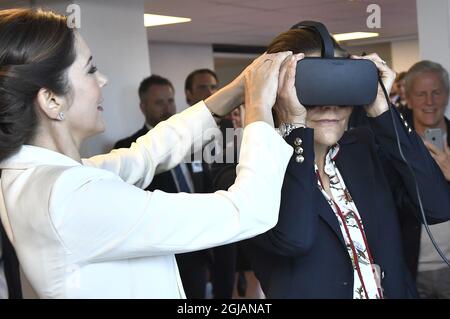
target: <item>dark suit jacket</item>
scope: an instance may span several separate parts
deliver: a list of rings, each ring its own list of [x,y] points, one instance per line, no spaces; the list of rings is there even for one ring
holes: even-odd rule
[[[264,291],[269,298],[353,298],[353,268],[335,215],[317,186],[317,180],[314,170],[313,129],[295,129],[286,140],[292,145],[295,138],[299,137],[303,140],[304,162],[299,164],[292,158],[288,166],[283,186],[279,220],[275,228],[246,242],[246,251]],[[406,197],[413,203],[417,203],[413,178],[407,167],[400,158],[390,113],[386,112],[377,118],[369,120],[372,131],[367,128],[353,129],[344,134],[340,142],[340,151],[335,161],[359,211],[375,264],[379,265],[383,274],[382,285],[385,297],[390,298],[418,297],[404,260],[395,196]],[[430,223],[435,223],[450,219],[450,187],[439,168],[415,132],[404,126],[398,117],[398,112],[393,110],[403,152],[415,173],[422,195],[422,202]]]

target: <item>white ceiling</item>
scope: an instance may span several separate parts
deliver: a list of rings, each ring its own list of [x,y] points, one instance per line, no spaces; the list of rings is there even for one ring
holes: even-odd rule
[[[278,34],[288,29],[294,24],[303,20],[316,20],[325,23],[331,33],[339,33],[357,31],[374,31],[366,27],[366,21],[369,14],[366,10],[369,4],[375,3],[381,6],[381,28],[375,31],[380,33],[380,39],[387,41],[394,38],[409,38],[417,36],[416,0],[145,0],[145,7],[146,13],[179,16],[192,18],[192,22],[148,28],[149,41],[201,43],[266,46]]]

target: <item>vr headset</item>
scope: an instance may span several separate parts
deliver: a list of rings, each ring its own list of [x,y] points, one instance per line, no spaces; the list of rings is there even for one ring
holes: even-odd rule
[[[307,28],[312,30],[320,35],[322,44],[321,57],[306,57],[297,63],[295,86],[299,100],[304,107],[333,105],[342,106],[347,106],[370,105],[375,99],[377,94],[378,80],[378,69],[372,61],[366,60],[334,57],[334,48],[332,39],[326,27],[321,23],[313,21],[303,21],[293,26],[291,29]]]

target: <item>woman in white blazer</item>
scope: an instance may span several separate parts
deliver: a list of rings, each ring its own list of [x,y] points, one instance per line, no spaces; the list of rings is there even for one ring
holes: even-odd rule
[[[128,149],[122,149],[88,159],[80,159],[79,149],[82,141],[104,130],[101,101],[101,88],[108,82],[93,64],[89,48],[77,32],[67,27],[65,18],[49,12],[26,10],[0,10],[0,125],[0,164],[1,174],[0,209],[2,222],[15,248],[24,273],[40,298],[185,298],[174,255],[238,241],[265,232],[276,224],[280,200],[280,191],[286,167],[293,150],[273,129],[271,109],[275,101],[281,63],[293,54],[289,52],[261,56],[239,77],[215,95],[162,123],[140,138]],[[194,147],[194,151],[201,148],[205,131],[216,126],[212,114],[225,115],[243,100],[245,90],[246,124],[236,182],[229,190],[210,194],[169,194],[159,191],[149,192],[143,191],[155,174],[175,167]]]

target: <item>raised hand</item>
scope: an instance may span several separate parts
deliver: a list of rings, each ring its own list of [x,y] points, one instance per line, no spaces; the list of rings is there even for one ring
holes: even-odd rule
[[[282,63],[288,60],[292,55],[292,51],[290,51],[271,54],[264,54],[255,60],[244,72],[245,94],[245,125],[255,121],[264,121],[272,125],[273,125],[272,113],[271,110],[275,103],[277,96],[280,71]]]
[[[358,56],[352,55],[351,58],[356,59],[365,59],[370,60],[375,63],[376,67],[378,68],[381,79],[387,92],[388,96],[391,90],[396,77],[396,73],[391,69],[387,66],[386,62],[379,57],[376,53],[373,53],[368,55],[362,56]],[[378,84],[378,90],[376,100],[370,105],[366,106],[366,110],[367,114],[371,117],[376,117],[380,115],[389,109],[389,106],[383,91],[380,84]]]
[[[279,120],[284,123],[298,123],[305,124],[306,114],[306,109],[299,101],[296,91],[295,84],[297,62],[305,57],[304,53],[300,53],[292,56],[285,60],[281,67],[279,75],[279,80],[276,103],[274,109]]]

